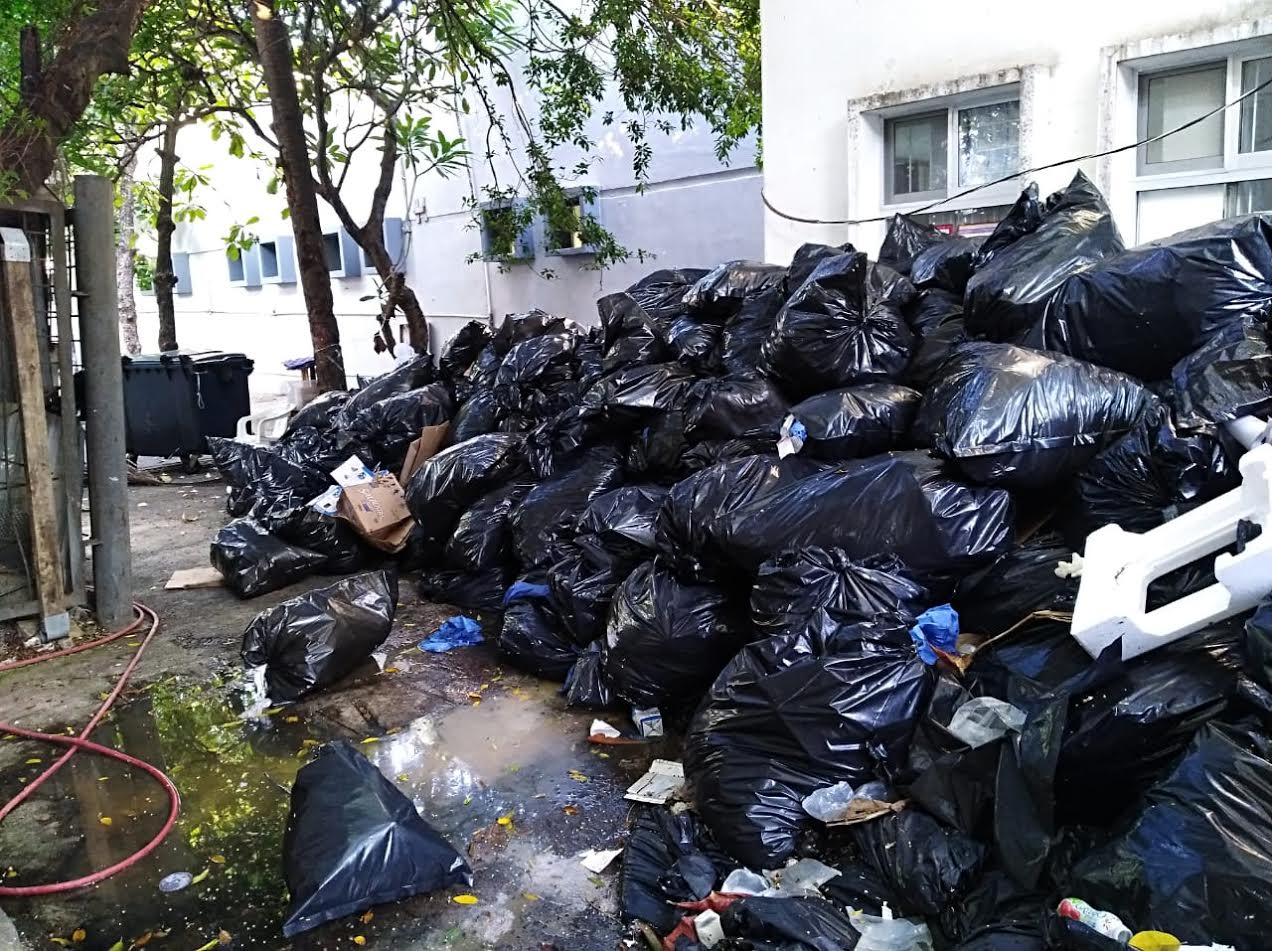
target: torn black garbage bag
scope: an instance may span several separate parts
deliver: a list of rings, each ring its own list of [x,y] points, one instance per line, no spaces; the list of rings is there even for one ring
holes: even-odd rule
[[[888,775],[905,764],[909,742],[931,692],[931,676],[912,648],[907,627],[896,618],[841,627],[825,639],[805,634],[768,637],[744,647],[718,676],[690,724],[684,747],[685,770],[701,814],[718,841],[737,861],[750,868],[777,868],[794,851],[798,829],[808,820],[801,802],[815,790],[844,780],[855,786]]]
[[[857,947],[860,936],[848,916],[827,900],[811,896],[772,898],[752,896],[739,899],[728,906],[721,915],[721,926],[727,938],[746,941],[741,947],[780,951],[850,951]]]
[[[621,452],[613,446],[599,445],[587,450],[574,465],[532,487],[513,510],[510,521],[516,552],[523,567],[545,567],[553,562],[560,553],[562,543],[573,537],[580,515],[594,499],[621,483],[624,477]]]
[[[880,263],[904,275],[910,275],[915,258],[927,249],[943,245],[950,240],[949,235],[930,225],[918,221],[908,215],[896,214],[891,217],[878,257]]]
[[[782,290],[774,289],[744,299],[738,311],[725,325],[722,333],[720,359],[726,373],[734,375],[756,375],[760,363],[762,345],[769,335],[786,296]]]
[[[1014,488],[1044,488],[1078,472],[1104,447],[1133,428],[1152,398],[1140,383],[1120,373],[1059,355],[991,342],[969,342],[959,347],[941,366],[937,380],[924,396],[915,431],[975,481]]]
[[[964,304],[969,335],[1071,353],[1104,365],[1136,372],[1063,346],[1055,346],[1038,335],[1051,295],[1076,274],[1120,253],[1125,249],[1110,211],[1098,190],[1080,170],[1068,186],[1048,197],[1041,222],[1032,232],[1020,236],[1004,247],[997,248],[992,234],[985,246],[995,248],[991,260],[977,267],[967,284]],[[1018,226],[1011,218],[1002,224],[1010,230]],[[1146,339],[1139,346],[1147,348],[1153,345]],[[1160,332],[1149,330],[1146,337]]]
[[[749,636],[741,612],[732,605],[726,592],[714,585],[681,583],[665,564],[653,560],[633,570],[613,594],[603,648],[605,670],[617,694],[637,707],[686,706],[692,704]]]
[[[453,335],[444,346],[438,362],[439,375],[444,379],[452,379],[465,373],[474,364],[493,336],[492,328],[484,321],[470,320]]]
[[[293,701],[338,681],[364,662],[386,639],[392,626],[398,595],[396,572],[383,570],[351,576],[326,587],[315,589],[259,614],[244,631],[241,655],[246,668],[266,667],[265,678],[272,701]]]
[[[1272,753],[1268,737],[1246,725],[1210,723],[1199,732],[1170,774],[1146,791],[1141,809],[1113,841],[1081,860],[1073,870],[1070,891],[1097,907],[1112,910],[1127,922],[1147,923],[1190,944],[1229,944],[1239,947],[1262,947],[1272,931],[1272,862],[1266,829],[1272,828]]]
[[[210,556],[212,565],[224,576],[226,586],[240,598],[247,599],[285,587],[321,569],[327,561],[326,555],[292,545],[271,534],[260,523],[246,516],[230,522],[219,530],[211,543]]]
[[[563,682],[579,657],[579,649],[566,631],[553,607],[545,598],[518,599],[507,607],[498,641],[499,649],[516,666],[542,678]]]
[[[1126,372],[1148,381],[1167,379],[1173,365],[1203,345],[1225,327],[1251,317],[1264,324],[1272,310],[1272,216],[1252,215],[1215,222],[1128,250],[1068,279],[1047,304],[1045,315],[1033,336],[1038,345]]]
[[[425,353],[376,378],[357,392],[345,403],[336,420],[336,425],[341,428],[347,427],[357,415],[375,403],[430,384],[435,380],[436,374],[431,355]]]
[[[790,415],[804,426],[805,434],[802,452],[816,459],[839,460],[866,457],[904,446],[923,397],[918,391],[893,383],[870,383],[854,387],[829,391],[806,399],[790,408]]]
[[[666,809],[641,805],[635,808],[633,827],[625,846],[619,878],[619,898],[621,915],[625,921],[642,921],[650,925],[661,935],[671,931],[686,913],[671,903],[706,898],[720,877],[712,855],[722,858],[707,839],[697,820],[690,814],[673,815]]]
[[[290,810],[283,844],[285,876],[292,903],[282,931],[289,938],[328,922],[387,903],[457,885],[471,883],[471,871],[461,856],[420,817],[412,803],[364,756],[348,742],[340,741],[321,746],[314,760],[300,769],[292,788]]]
[[[897,377],[909,362],[915,339],[901,311],[914,298],[915,290],[906,278],[881,265],[869,265],[864,254],[850,253],[823,260],[783,307],[762,350],[762,370],[781,381],[788,392],[802,397],[829,389]]]
[[[915,256],[908,275],[917,289],[938,288],[956,295],[961,300],[972,272],[981,242],[978,238],[956,237],[924,249]]]
[[[494,433],[476,437],[443,450],[424,462],[411,477],[405,491],[407,505],[423,532],[426,545],[439,548],[451,534],[462,512],[487,493],[509,481],[519,473],[522,464],[520,454],[523,438],[516,434]]]
[[[722,377],[702,380],[690,387],[685,405],[686,435],[693,441],[741,438],[766,438],[775,441],[788,408],[786,399],[773,383],[761,377],[741,378]]]
[[[844,625],[870,620],[881,614],[890,613],[914,618],[928,606],[928,591],[907,576],[905,566],[895,559],[882,558],[865,562],[854,561],[843,550],[809,547],[781,553],[761,565],[751,593],[751,618],[757,634],[764,636],[824,629],[820,614],[832,625]]]
[[[1211,428],[1207,424],[1221,423],[1249,415],[1266,417],[1272,406],[1272,349],[1269,345],[1267,318],[1247,316],[1222,328],[1196,351],[1183,359],[1172,368],[1171,377],[1181,423],[1190,429]]]

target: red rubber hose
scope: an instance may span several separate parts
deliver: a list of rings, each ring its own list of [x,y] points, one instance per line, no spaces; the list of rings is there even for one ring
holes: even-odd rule
[[[109,694],[78,736],[70,737],[28,730],[0,721],[0,731],[24,738],[71,747],[23,790],[0,808],[0,823],[54,775],[81,749],[122,762],[146,772],[160,784],[168,795],[170,806],[168,817],[159,831],[146,845],[125,859],[109,867],[74,880],[33,886],[0,887],[0,899],[51,895],[95,884],[135,864],[156,849],[174,827],[180,811],[180,795],[172,781],[159,769],[134,757],[93,742],[88,738],[118,698],[159,628],[159,618],[153,610],[139,602],[133,602],[137,617],[130,625],[100,640],[64,651],[0,665],[0,672],[66,656],[106,644],[132,633],[149,618],[150,628]]]

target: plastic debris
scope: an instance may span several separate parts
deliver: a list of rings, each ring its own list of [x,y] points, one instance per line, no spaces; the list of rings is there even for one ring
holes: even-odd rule
[[[1023,711],[1002,700],[992,697],[977,697],[960,706],[946,728],[950,733],[973,748],[979,747],[1005,736],[1009,732],[1020,732],[1028,718]]]
[[[597,875],[606,870],[622,852],[622,847],[616,849],[604,850],[587,850],[580,855],[580,864],[589,871]]]
[[[624,798],[633,801],[658,805],[663,804],[682,790],[685,783],[685,774],[683,765],[679,762],[660,759],[655,759],[647,772],[628,788]]]
[[[956,648],[960,629],[958,612],[951,605],[945,604],[927,610],[919,615],[910,631],[919,657],[930,666],[936,664],[938,659],[935,648],[947,653],[953,652]]]
[[[438,629],[418,644],[418,648],[422,651],[432,653],[444,653],[457,648],[479,644],[484,641],[479,623],[473,618],[460,615],[448,619],[441,624]]]

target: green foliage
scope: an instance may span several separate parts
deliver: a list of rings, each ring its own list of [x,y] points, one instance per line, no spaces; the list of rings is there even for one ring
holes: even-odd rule
[[[134,254],[134,273],[138,288],[143,291],[150,292],[154,290],[155,260],[152,256],[140,254]]]

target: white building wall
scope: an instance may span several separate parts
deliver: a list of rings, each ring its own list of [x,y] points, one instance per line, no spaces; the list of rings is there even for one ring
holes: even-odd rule
[[[1134,65],[1145,57],[1234,42],[1272,32],[1272,3],[1249,0],[1213,0],[1204,4],[1167,0],[1114,3],[1080,0],[1064,5],[975,0],[953,5],[935,0],[912,0],[901,7],[862,0],[762,0],[765,165],[764,188],[768,201],[787,214],[814,219],[862,219],[888,213],[882,201],[883,162],[878,130],[870,128],[874,110],[1005,82],[1021,84],[1021,163],[1039,165],[1135,139]],[[1033,175],[1045,192],[1063,185],[1081,167],[1105,190],[1125,238],[1135,241],[1138,222],[1133,151],[1121,159],[1065,166]],[[765,258],[784,263],[803,241],[851,242],[871,253],[877,252],[883,225],[820,225],[791,222],[765,209]],[[1171,210],[1169,199],[1145,212],[1146,235],[1155,237],[1174,220],[1184,227],[1222,215],[1198,193],[1189,193]],[[942,206],[955,208],[987,203],[979,196]]]

